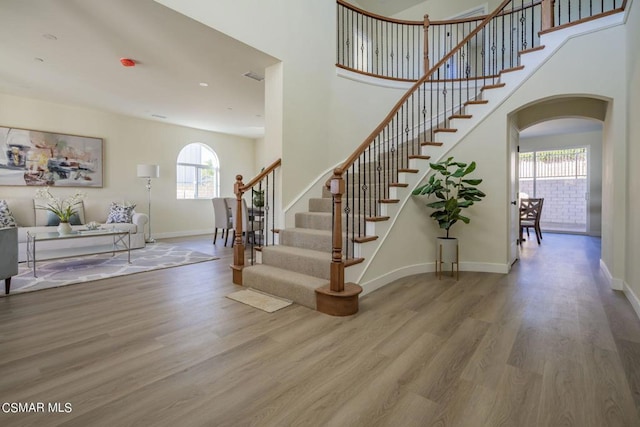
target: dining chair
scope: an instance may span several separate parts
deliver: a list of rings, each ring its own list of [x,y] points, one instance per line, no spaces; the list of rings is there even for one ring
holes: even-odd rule
[[[520,205],[520,245],[522,244],[523,238],[523,233],[526,228],[528,238],[530,236],[529,229],[533,228],[535,232],[538,244],[541,244],[542,235],[540,227],[540,221],[541,213],[543,208],[544,198],[530,198],[528,199],[522,199]]]
[[[246,201],[243,198],[242,203],[242,227],[245,246],[252,242],[256,244],[257,240],[256,236],[261,233],[263,222],[249,217],[249,212]],[[233,198],[226,198],[227,203],[230,207],[233,228],[235,229],[237,205],[237,199]],[[235,231],[233,236],[232,247],[235,243]]]
[[[215,245],[218,232],[218,228],[222,230],[222,237],[224,240],[224,244],[226,247],[229,235],[229,230],[233,229],[233,225],[231,220],[230,211],[225,198],[212,198],[212,202],[214,211],[214,217],[215,227],[213,239],[213,244]]]

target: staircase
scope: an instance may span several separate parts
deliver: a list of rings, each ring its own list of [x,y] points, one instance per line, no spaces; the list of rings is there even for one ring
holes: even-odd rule
[[[366,160],[352,165],[346,179],[356,183],[366,182],[366,190],[357,189],[355,194],[346,194],[341,199],[343,208],[340,241],[345,242],[341,262],[344,266],[344,282],[358,283],[373,255],[386,239],[395,217],[409,199],[411,192],[429,173],[429,161],[438,161],[505,100],[571,37],[580,34],[580,26],[570,26],[565,29],[542,35],[538,46],[518,52],[519,65],[499,70],[497,77],[480,88],[479,94],[445,111],[447,120],[438,118],[434,127],[417,131],[412,137],[378,150]],[[319,295],[330,288],[332,277],[332,254],[335,265],[334,216],[334,195],[323,185],[316,187],[317,197],[308,200],[308,211],[295,213],[295,227],[279,230],[279,245],[261,247],[261,263],[244,267],[242,271],[242,285],[285,298],[312,309],[327,312],[323,307],[318,307]],[[356,297],[361,290],[347,286],[344,291]],[[608,14],[601,25],[608,25],[607,20],[620,19]],[[399,151],[407,154],[401,163],[398,159]],[[375,180],[367,180],[373,173]]]
[[[308,212],[295,213],[295,227],[279,230],[279,244],[261,248],[262,263],[250,267],[246,267],[243,271],[243,285],[271,294],[286,298],[312,309],[317,309],[315,289],[330,285],[330,269],[332,245],[332,229],[333,225],[331,193],[324,189],[322,197],[310,199]]]

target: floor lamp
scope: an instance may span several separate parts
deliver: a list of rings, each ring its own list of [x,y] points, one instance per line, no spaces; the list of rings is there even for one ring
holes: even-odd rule
[[[151,178],[159,178],[159,165],[155,165],[139,164],[137,167],[137,177],[147,179],[146,187],[148,194],[148,205],[149,227],[148,225],[149,233],[147,240],[146,238],[146,243],[155,243],[155,239],[152,238],[151,227]]]

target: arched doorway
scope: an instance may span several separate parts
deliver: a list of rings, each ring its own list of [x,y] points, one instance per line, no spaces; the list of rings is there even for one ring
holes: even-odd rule
[[[586,128],[591,133],[597,126],[600,130],[599,134],[604,135],[601,129],[606,121],[609,101],[598,98],[579,96],[566,96],[541,100],[534,102],[514,111],[509,117],[510,171],[510,195],[512,202],[512,209],[510,215],[510,261],[515,262],[519,257],[517,241],[519,234],[518,207],[519,191],[519,152],[532,151],[533,146],[543,147],[555,144],[568,146],[585,145],[580,143],[580,132]],[[588,200],[585,206],[589,223],[584,226],[587,234],[599,235],[601,230],[602,190],[602,168],[603,162],[602,147],[606,144],[605,137],[601,136],[599,142],[590,141],[588,145],[592,147],[590,169],[595,172],[588,181]],[[543,135],[544,131],[552,128],[554,123],[558,125],[552,135]],[[530,146],[526,148],[527,142],[527,132],[536,139],[529,141]],[[588,137],[593,139],[593,134]]]

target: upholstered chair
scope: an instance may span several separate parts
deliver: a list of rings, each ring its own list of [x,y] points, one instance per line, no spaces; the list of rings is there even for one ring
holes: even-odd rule
[[[251,242],[257,243],[256,235],[261,233],[263,225],[262,221],[255,219],[250,216],[246,201],[243,198],[242,203],[242,232],[244,240],[244,244],[247,245]],[[232,223],[234,228],[236,224],[237,206],[237,199],[233,198],[226,198],[227,204],[230,207]],[[232,247],[235,243],[235,240],[232,241]],[[234,235],[235,237],[235,230]]]
[[[231,213],[226,201],[225,198],[213,198],[212,201],[214,212],[215,228],[213,240],[213,244],[215,244],[218,232],[218,228],[222,230],[222,237],[224,241],[224,245],[226,246],[229,235],[229,230],[233,229],[233,225],[231,222]]]
[[[7,295],[10,291],[11,278],[18,274],[18,238],[17,232],[19,230],[15,227],[9,227],[7,228],[0,228],[0,280],[5,279],[5,292]]]

